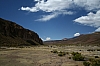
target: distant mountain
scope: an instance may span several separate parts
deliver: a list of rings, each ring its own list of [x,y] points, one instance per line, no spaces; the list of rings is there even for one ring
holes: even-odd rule
[[[100,32],[94,32],[96,33],[88,34],[83,35],[85,34],[83,34],[79,36],[75,37],[65,40],[59,40],[49,41],[45,41],[44,44],[99,44],[100,46]]]
[[[26,29],[19,25],[13,22],[6,20],[5,20],[1,18],[0,19],[0,46],[25,46],[34,45],[38,45],[43,44],[42,40],[39,38],[38,34],[33,31],[32,31],[28,29]]]

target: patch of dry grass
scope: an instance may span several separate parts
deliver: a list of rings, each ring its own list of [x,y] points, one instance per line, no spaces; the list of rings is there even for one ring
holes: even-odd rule
[[[5,66],[78,66],[76,65],[81,66],[83,66],[83,62],[81,61],[75,61],[71,58],[70,60],[69,57],[72,57],[71,53],[74,52],[78,52],[85,56],[86,57],[95,57],[95,55],[100,57],[100,52],[98,51],[88,51],[86,50],[91,48],[95,49],[99,49],[100,47],[94,47],[86,46],[88,47],[80,46],[60,46],[62,47],[56,46],[52,47],[46,46],[37,46],[33,47],[29,47],[25,48],[27,47],[21,48],[16,48],[14,47],[10,48],[2,49],[0,52],[0,65]],[[51,53],[52,50],[62,51],[64,52],[68,52],[68,54],[65,54],[67,55],[61,57],[54,53]],[[13,50],[10,50],[11,49]],[[16,49],[18,50],[15,50]]]

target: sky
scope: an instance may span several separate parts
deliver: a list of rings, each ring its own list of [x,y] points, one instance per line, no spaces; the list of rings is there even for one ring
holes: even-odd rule
[[[70,38],[81,35],[82,34],[87,34],[95,32],[100,32],[100,0],[0,0],[0,18],[1,18],[12,21],[24,27],[24,28],[29,29],[37,33],[41,39],[45,41],[48,40],[59,40],[65,38]]]

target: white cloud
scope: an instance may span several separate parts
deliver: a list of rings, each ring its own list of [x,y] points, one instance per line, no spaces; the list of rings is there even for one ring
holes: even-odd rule
[[[95,13],[97,14],[95,14],[91,12],[86,15],[88,16],[82,16],[74,20],[76,22],[81,24],[90,26],[95,27],[100,27],[100,10],[99,10]]]
[[[51,39],[52,38],[48,37],[47,36],[46,41],[51,40]]]
[[[93,12],[88,13],[87,16],[82,16],[74,20],[75,22],[85,25],[94,27],[98,28],[94,31],[100,31],[100,10],[99,10],[95,13],[91,13]]]
[[[49,37],[44,38],[46,39],[40,38],[44,41],[48,41],[52,39]]]
[[[30,11],[31,12],[35,12],[40,11],[35,7],[31,7],[33,8],[27,7],[21,7],[21,10]]]
[[[80,36],[80,33],[76,33],[75,32],[74,37],[79,36]]]
[[[33,12],[35,12],[42,11],[51,13],[48,15],[42,15],[42,17],[41,18],[36,20],[37,21],[47,21],[51,19],[56,17],[61,14],[64,15],[70,15],[74,13],[70,11],[65,10],[68,9],[72,6],[69,5],[72,3],[72,0],[46,0],[48,1],[44,0],[33,0],[37,2],[35,5],[36,6],[30,7],[21,7],[20,11],[21,10]]]
[[[96,29],[95,32],[100,32],[100,27]]]
[[[83,7],[87,10],[94,10],[98,9],[96,10],[100,9],[100,0],[73,0],[75,5],[80,6],[78,7]]]
[[[66,8],[69,8],[71,3],[72,3],[72,0],[46,0],[48,1],[42,0],[33,0],[37,2],[34,7],[30,8],[31,7],[21,7],[21,10],[27,10],[25,11],[35,12],[41,10],[47,12],[52,12],[57,11],[66,10]]]
[[[74,13],[72,12],[68,11],[70,12],[64,11],[62,12],[55,12],[48,15],[42,15],[42,18],[35,20],[38,21],[47,21],[53,18],[55,18],[59,15],[63,13],[65,15],[69,14],[70,15]]]
[[[47,21],[58,16],[58,14],[52,14],[48,15],[42,15],[42,18],[35,20],[38,21]]]
[[[72,3],[72,0],[47,0],[45,3],[45,0],[40,0],[36,2],[39,2],[35,4],[35,8],[36,7],[40,10],[47,12],[51,12],[65,10],[67,8],[69,8],[71,3]]]
[[[37,3],[32,7],[21,7],[20,11],[21,10],[23,10],[33,12],[35,12],[42,11],[51,13],[48,15],[41,15],[43,16],[39,19],[36,20],[39,21],[46,21],[56,17],[60,15],[60,14],[65,15],[69,15],[67,14],[72,15],[74,12],[68,10],[75,8],[74,9],[77,7],[78,7],[82,8],[80,7],[84,8],[84,9],[89,11],[90,10],[96,10],[100,9],[100,0],[33,0]]]

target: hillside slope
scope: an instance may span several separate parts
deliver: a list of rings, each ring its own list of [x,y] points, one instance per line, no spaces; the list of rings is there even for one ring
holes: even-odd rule
[[[96,32],[91,34],[80,35],[80,36],[69,39],[65,40],[57,40],[49,41],[45,41],[44,44],[100,44],[100,32]]]
[[[28,29],[26,29],[19,25],[13,22],[6,20],[5,20],[1,18],[0,19],[0,46],[16,46],[29,45],[34,45],[43,44],[42,40],[39,38],[38,34],[33,31],[32,31]]]

